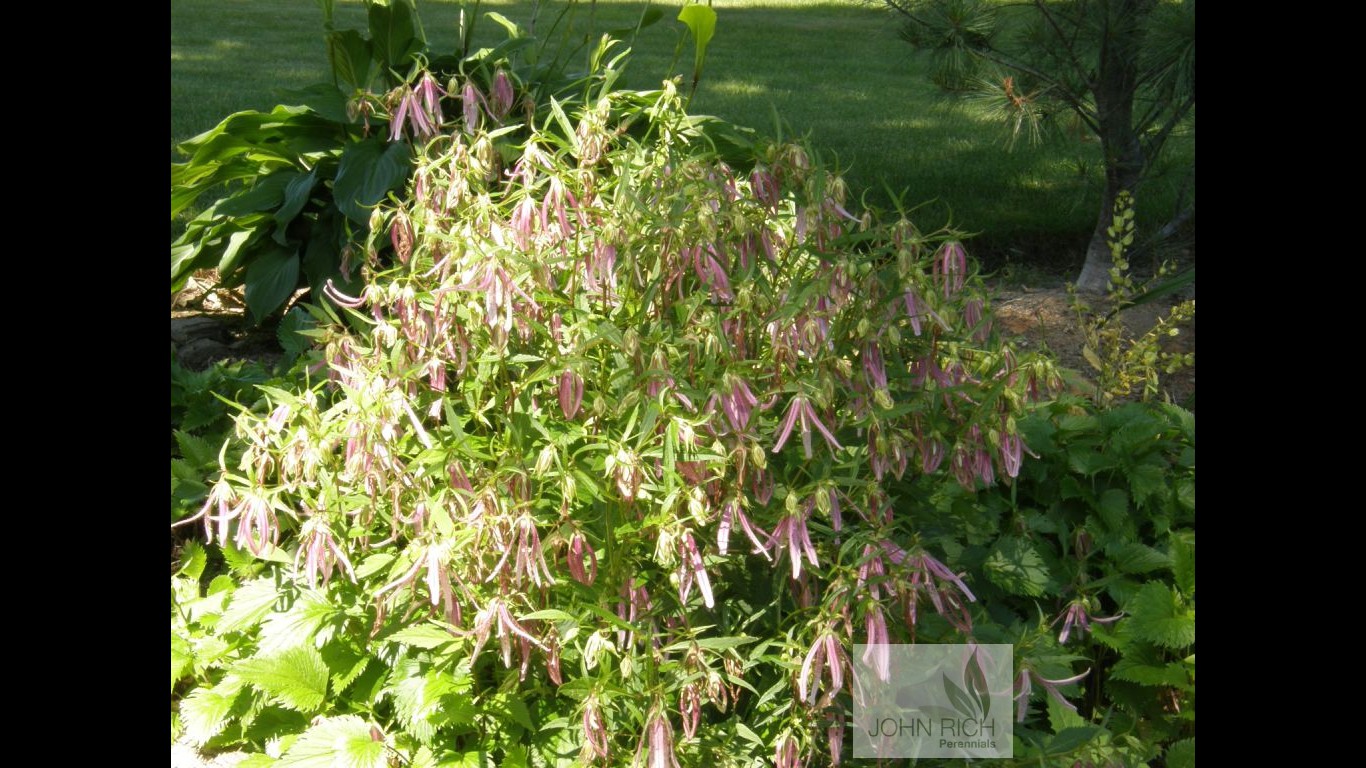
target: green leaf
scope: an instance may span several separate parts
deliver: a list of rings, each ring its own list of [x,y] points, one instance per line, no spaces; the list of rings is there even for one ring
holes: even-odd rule
[[[262,178],[258,182],[248,189],[225,199],[217,204],[214,210],[217,215],[235,217],[277,208],[284,202],[286,188],[301,175],[297,170],[285,170],[276,172]]]
[[[1180,688],[1188,685],[1188,675],[1180,661],[1164,661],[1159,652],[1151,646],[1140,643],[1131,643],[1125,650],[1124,654],[1115,664],[1111,671],[1111,675],[1114,679],[1126,681],[1148,686],[1173,687]]]
[[[300,89],[281,89],[276,92],[281,103],[291,102],[297,105],[306,107],[320,116],[337,123],[348,124],[351,120],[347,112],[345,94],[332,83],[316,83]],[[369,55],[366,51],[364,64],[368,65]],[[347,30],[354,34],[355,30]]]
[[[1130,489],[1136,503],[1142,505],[1155,496],[1159,496],[1167,487],[1170,479],[1164,467],[1153,463],[1144,463],[1133,467],[1129,473]]]
[[[1050,576],[1041,556],[1030,542],[1016,537],[1003,537],[994,546],[983,565],[983,569],[988,579],[1008,593],[1034,597],[1041,596],[1051,591]]]
[[[392,190],[398,189],[407,180],[411,167],[410,149],[405,142],[387,143],[382,136],[375,136],[370,139],[352,144],[343,151],[333,188],[336,205],[352,221],[362,226],[368,225],[370,209],[381,201]]]
[[[317,171],[316,167],[308,173],[298,176],[285,187],[282,204],[275,214],[275,221],[277,225],[275,240],[282,245],[287,245],[284,234],[288,226],[303,209],[310,197],[317,180]]]
[[[314,345],[314,340],[301,332],[315,328],[316,324],[310,315],[301,307],[296,306],[285,315],[277,329],[277,339],[286,356],[291,359],[295,359]]]
[[[1092,725],[1084,725],[1064,728],[1051,739],[1044,752],[1050,755],[1059,755],[1072,752],[1091,741],[1096,736],[1104,732],[1102,728]]]
[[[411,0],[391,0],[388,5],[369,3],[369,28],[374,54],[380,61],[391,69],[404,70],[411,56],[421,50],[423,41],[415,22]]]
[[[271,768],[279,764],[277,759],[262,753],[258,753],[249,755],[240,761],[234,764],[234,768]]]
[[[331,673],[331,683],[334,696],[343,692],[367,669],[371,657],[344,641],[334,641],[324,646],[320,652]]]
[[[202,576],[207,560],[207,554],[204,548],[194,540],[184,542],[181,552],[181,566],[178,573],[191,579],[198,580]]]
[[[1110,554],[1116,566],[1123,572],[1133,574],[1147,573],[1156,570],[1170,567],[1172,563],[1171,557],[1155,549],[1135,541],[1128,541],[1118,546]]]
[[[434,649],[455,642],[457,638],[444,629],[430,624],[423,624],[402,629],[385,639],[418,648],[427,649]]]
[[[190,669],[193,659],[193,652],[189,642],[183,637],[172,630],[171,637],[171,687],[173,691],[175,685],[186,673]]]
[[[186,738],[194,745],[201,746],[218,733],[227,725],[229,715],[240,690],[240,682],[229,684],[226,680],[213,688],[200,687],[196,689],[180,702],[181,721],[184,726]]]
[[[298,286],[300,261],[297,249],[274,246],[267,251],[259,255],[248,268],[245,285],[245,296],[247,307],[258,324],[282,305]]]
[[[1135,638],[1168,648],[1177,649],[1189,647],[1195,643],[1195,620],[1193,611],[1182,604],[1181,598],[1166,585],[1159,582],[1147,582],[1130,600],[1126,611],[1130,616],[1129,620]]]
[[[677,18],[689,28],[695,43],[694,82],[699,77],[702,70],[708,45],[714,35],[718,16],[712,7],[696,4],[692,4],[682,8]]]
[[[287,611],[272,613],[264,621],[260,632],[258,653],[269,654],[312,641],[324,624],[339,612],[319,592],[305,589]]]
[[[388,768],[388,759],[385,742],[375,740],[371,731],[371,725],[355,714],[322,719],[297,739],[277,765],[283,768]]]
[[[273,578],[267,577],[247,582],[234,591],[227,609],[217,624],[217,628],[220,633],[240,631],[256,627],[273,608],[282,595]]]
[[[362,580],[366,579],[372,575],[382,572],[391,565],[395,558],[394,554],[386,552],[379,552],[365,558],[356,568],[356,576],[358,580]]]
[[[1172,536],[1170,543],[1170,549],[1173,572],[1177,588],[1187,599],[1195,596],[1195,540],[1193,532],[1183,532]]]
[[[1168,748],[1165,755],[1165,765],[1169,768],[1195,768],[1196,761],[1195,737],[1172,743]]]
[[[327,53],[334,77],[349,86],[349,90],[364,90],[368,85],[372,60],[372,50],[371,43],[363,37],[359,31],[352,29],[330,32],[327,38]]]
[[[305,713],[314,711],[323,703],[327,692],[329,671],[319,652],[310,646],[299,646],[268,656],[244,660],[233,666],[233,671],[243,679],[253,684],[283,706]]]

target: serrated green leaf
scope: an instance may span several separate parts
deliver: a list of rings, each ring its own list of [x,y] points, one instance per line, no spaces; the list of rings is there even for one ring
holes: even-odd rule
[[[1155,660],[1156,654],[1146,654],[1137,650],[1146,646],[1130,646],[1123,658],[1116,662],[1111,671],[1112,678],[1149,686],[1172,687],[1181,688],[1188,684],[1188,675],[1180,662],[1163,662]]]
[[[173,434],[182,457],[188,462],[196,467],[217,466],[218,460],[218,450],[205,439],[188,433],[182,430],[175,430]]]
[[[1195,540],[1193,532],[1172,535],[1170,543],[1170,552],[1174,577],[1177,588],[1187,599],[1195,596]]]
[[[529,712],[524,702],[520,698],[500,693],[490,699],[484,707],[484,711],[508,722],[514,723],[529,731],[534,729]]]
[[[267,656],[250,658],[240,662],[233,667],[234,673],[255,686],[283,706],[303,712],[311,712],[320,707],[326,696],[328,685],[329,671],[319,652],[310,646],[299,646]]]
[[[234,768],[270,768],[279,764],[278,760],[266,754],[260,753],[256,753],[247,756],[239,762],[234,764]]]
[[[1172,562],[1169,556],[1153,548],[1135,541],[1130,541],[1116,547],[1110,554],[1115,565],[1123,572],[1133,574],[1147,573],[1156,570],[1170,567]]]
[[[181,701],[179,706],[186,739],[196,746],[201,746],[218,733],[227,725],[229,716],[240,690],[239,685],[230,685],[225,682],[211,688],[197,688]]]
[[[173,691],[175,685],[185,674],[190,668],[193,658],[193,653],[189,641],[174,631],[171,632],[171,687]]]
[[[1163,467],[1153,463],[1144,463],[1132,468],[1129,473],[1130,489],[1137,504],[1142,505],[1147,503],[1149,499],[1160,496],[1167,488],[1168,478],[1167,474]]]
[[[1042,558],[1033,545],[1023,539],[1008,536],[1000,539],[993,547],[982,566],[987,578],[1008,593],[1036,597],[1050,592],[1050,575]]]
[[[1104,732],[1102,728],[1092,725],[1083,725],[1064,728],[1055,735],[1048,743],[1045,750],[1045,754],[1054,755],[1060,755],[1072,752],[1091,741],[1096,736]]]
[[[320,652],[331,673],[331,684],[334,695],[342,693],[364,672],[371,660],[369,655],[355,648],[343,639],[326,644]]]
[[[265,577],[248,581],[232,593],[228,606],[217,626],[219,632],[233,632],[246,630],[256,627],[274,607],[283,595],[272,577]],[[225,558],[228,551],[225,547]]]
[[[1172,743],[1168,748],[1165,754],[1165,765],[1169,768],[1195,768],[1196,761],[1195,737]]]
[[[1085,445],[1072,445],[1067,448],[1068,467],[1074,472],[1086,477],[1090,477],[1104,470],[1109,469],[1115,466],[1115,458],[1091,446]]]
[[[357,715],[343,715],[321,720],[298,738],[277,764],[281,768],[388,768],[388,758],[385,742],[374,740],[371,731],[371,725]]]
[[[207,554],[204,548],[197,542],[192,539],[184,543],[181,550],[181,566],[178,573],[190,579],[197,580],[201,578],[207,561]]]
[[[1194,511],[1196,503],[1195,482],[1188,478],[1182,478],[1176,482],[1176,492],[1178,503],[1188,511]]]
[[[293,646],[311,643],[316,635],[326,622],[339,612],[331,605],[322,594],[313,590],[304,590],[286,612],[271,613],[263,623],[261,629],[258,654],[271,654]]]
[[[385,639],[421,649],[434,649],[456,641],[457,638],[444,629],[428,624],[423,624],[402,629],[389,636]]]
[[[1136,638],[1164,647],[1176,649],[1189,647],[1195,643],[1195,619],[1193,611],[1182,604],[1181,598],[1165,584],[1158,582],[1148,582],[1130,599],[1126,612],[1131,616],[1128,620]]]

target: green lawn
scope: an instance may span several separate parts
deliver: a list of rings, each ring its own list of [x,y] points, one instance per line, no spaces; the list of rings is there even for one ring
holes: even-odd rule
[[[1005,128],[979,120],[930,84],[927,61],[896,36],[896,23],[885,11],[857,0],[715,0],[719,21],[693,109],[773,133],[775,109],[788,132],[809,136],[828,160],[838,160],[854,190],[867,190],[869,202],[886,207],[889,187],[918,209],[913,218],[923,227],[935,228],[949,221],[961,229],[978,233],[976,254],[1039,261],[1063,268],[1077,263],[1095,219],[1100,181],[1098,146],[1072,137],[1054,138],[1046,146],[1003,151]],[[304,86],[326,78],[320,9],[306,0],[172,0],[171,135],[173,144],[209,128],[232,110],[271,108],[279,90]],[[639,35],[627,85],[652,89],[667,75],[684,27],[674,19],[683,0],[651,3],[665,10],[663,19]],[[1194,136],[1175,139],[1167,161],[1140,195],[1140,216],[1156,221],[1173,209],[1175,191],[1194,159]],[[646,3],[635,0],[584,0],[561,24],[575,35],[633,25]],[[526,28],[546,29],[565,6],[564,0],[484,0],[481,11],[497,11]],[[453,47],[456,39],[455,0],[418,0],[428,38],[442,51]],[[362,27],[365,13],[358,0],[337,0],[338,25]],[[477,41],[489,45],[501,39],[502,29],[486,19],[479,21]],[[690,42],[673,74],[691,65]]]

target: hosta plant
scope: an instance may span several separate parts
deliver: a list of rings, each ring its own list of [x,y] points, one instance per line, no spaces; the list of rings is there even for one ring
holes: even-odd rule
[[[443,765],[802,765],[846,760],[852,642],[962,641],[988,619],[963,575],[962,548],[945,549],[920,532],[933,502],[910,481],[925,474],[968,490],[1012,482],[1029,450],[1016,418],[1058,382],[1047,360],[1018,358],[992,339],[988,307],[961,243],[949,233],[923,233],[904,217],[882,223],[852,206],[845,185],[800,144],[759,144],[744,168],[724,163],[669,81],[660,92],[596,91],[576,109],[542,103],[529,135],[513,139],[492,124],[439,133],[423,144],[404,200],[377,213],[355,264],[364,286],[354,292],[328,284],[306,384],[262,389],[268,403],[236,420],[240,462],[224,464],[195,523],[236,569],[231,577],[197,574],[174,602],[172,685],[180,697],[174,724],[196,743],[245,745],[261,753],[254,764]]]
[[[197,202],[219,196],[187,221],[170,248],[171,291],[178,291],[195,270],[215,268],[222,287],[244,286],[247,309],[258,323],[280,310],[298,289],[310,289],[316,302],[326,281],[359,290],[357,246],[366,239],[374,206],[404,189],[423,144],[450,131],[517,130],[530,118],[524,107],[553,97],[575,104],[595,77],[611,78],[610,66],[582,75],[569,67],[585,59],[554,50],[497,14],[509,37],[497,47],[469,50],[479,2],[461,2],[462,50],[447,53],[429,50],[414,0],[366,0],[367,30],[337,29],[330,0],[323,0],[325,36],[332,80],[287,95],[287,101],[267,112],[249,110],[233,114],[213,128],[178,145],[186,161],[171,164],[171,221],[186,216]],[[642,17],[642,25],[658,16]]]

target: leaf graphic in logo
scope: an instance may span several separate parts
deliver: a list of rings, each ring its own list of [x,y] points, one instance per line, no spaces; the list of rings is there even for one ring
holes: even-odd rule
[[[961,688],[948,678],[946,674],[941,674],[945,692],[954,708],[966,718],[975,719],[975,708],[972,699]]]
[[[991,701],[985,674],[979,657],[980,649],[975,647],[964,668],[964,682],[978,704],[981,712],[984,720],[989,714]]]

